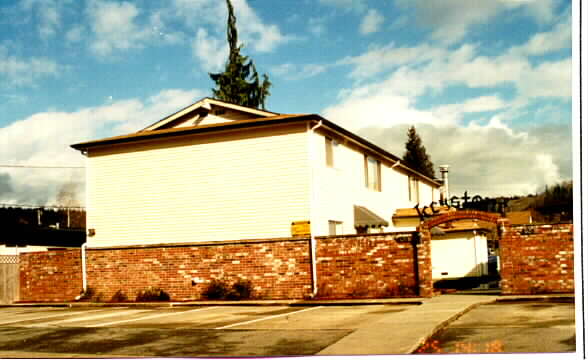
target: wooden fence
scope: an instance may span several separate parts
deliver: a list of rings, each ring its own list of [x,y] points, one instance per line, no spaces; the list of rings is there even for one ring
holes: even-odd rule
[[[15,255],[0,255],[0,304],[9,304],[19,300],[19,257]]]

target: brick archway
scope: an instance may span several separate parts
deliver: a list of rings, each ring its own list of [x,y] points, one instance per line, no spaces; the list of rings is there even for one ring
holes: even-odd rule
[[[498,215],[491,213],[481,211],[471,210],[465,210],[461,211],[450,212],[436,217],[430,220],[423,222],[419,227],[419,232],[427,231],[434,227],[444,223],[450,222],[458,220],[471,219],[476,219],[493,223],[498,225],[500,221],[501,222],[507,222],[508,220],[503,218]]]
[[[495,224],[499,230],[499,232],[508,231],[508,219],[503,218],[499,215],[482,211],[470,210],[459,210],[444,214],[423,222],[418,226],[417,230],[420,234],[422,244],[427,255],[426,265],[421,275],[421,286],[429,291],[432,295],[434,291],[432,261],[432,241],[431,229],[436,226],[446,223],[460,220],[475,219]]]

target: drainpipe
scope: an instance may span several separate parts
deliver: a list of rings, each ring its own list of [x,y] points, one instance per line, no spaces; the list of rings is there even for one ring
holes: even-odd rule
[[[82,266],[82,273],[83,289],[84,293],[86,292],[87,288],[87,278],[86,259],[86,254],[87,242],[83,244],[82,244],[81,248]]]
[[[317,294],[318,290],[316,260],[316,240],[314,235],[313,226],[316,226],[316,222],[313,215],[315,207],[313,205],[316,195],[316,191],[314,181],[315,176],[314,172],[315,154],[313,140],[312,136],[315,130],[322,126],[322,120],[319,120],[319,122],[311,128],[309,129],[308,142],[310,162],[310,187],[311,185],[310,194],[310,232],[311,242],[310,246],[311,258],[312,286],[312,297],[314,298]]]

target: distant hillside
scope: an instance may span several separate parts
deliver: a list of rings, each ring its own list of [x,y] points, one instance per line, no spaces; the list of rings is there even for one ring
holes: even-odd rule
[[[567,181],[547,187],[544,191],[538,194],[515,198],[508,201],[506,210],[509,212],[516,211],[534,210],[541,214],[546,222],[572,221],[573,216],[573,182]]]

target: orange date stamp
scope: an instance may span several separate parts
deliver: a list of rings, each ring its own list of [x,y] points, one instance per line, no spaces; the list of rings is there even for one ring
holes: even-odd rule
[[[504,352],[504,343],[499,340],[488,342],[483,342],[479,343],[475,342],[456,342],[453,346],[448,349],[447,347],[442,347],[438,340],[429,340],[422,345],[415,353],[488,353],[499,353]]]

